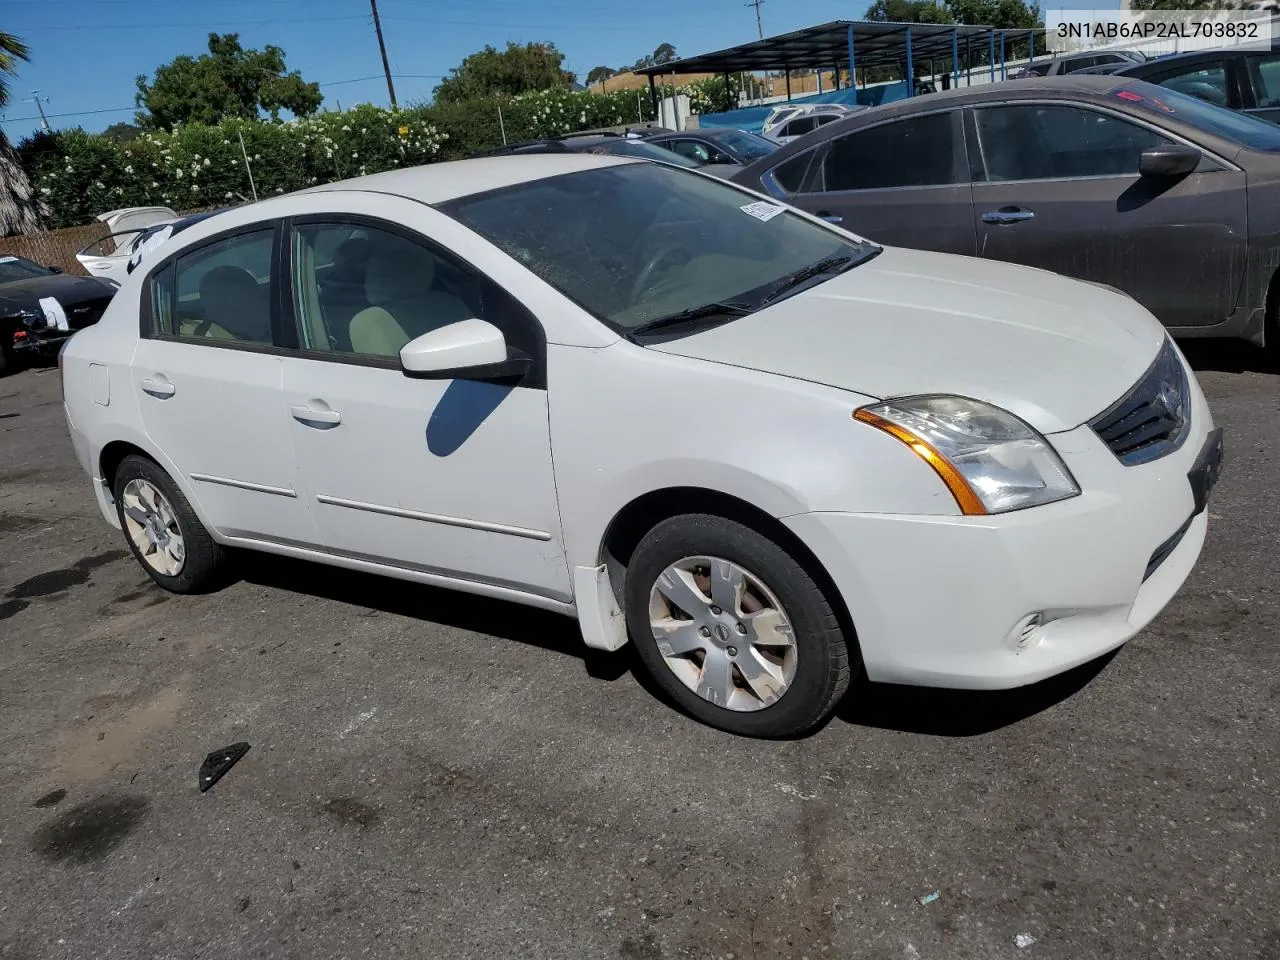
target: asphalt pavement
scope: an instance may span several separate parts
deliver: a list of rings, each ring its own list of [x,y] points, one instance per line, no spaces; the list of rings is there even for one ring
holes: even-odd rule
[[[1280,376],[1258,371],[1249,350],[1213,347],[1191,353],[1227,443],[1226,472],[1212,499],[1208,542],[1196,571],[1166,612],[1115,656],[1057,680],[1008,694],[960,694],[856,684],[834,720],[812,736],[782,743],[735,739],[674,713],[635,672],[630,654],[587,654],[572,620],[511,605],[274,558],[246,558],[234,585],[206,597],[173,597],[153,586],[97,512],[66,437],[56,371],[30,370],[0,381],[0,959],[139,958],[751,958],[1280,958],[1280,811],[1276,802],[1280,665],[1276,592],[1280,525]],[[242,740],[252,748],[209,792],[197,789],[205,754]]]

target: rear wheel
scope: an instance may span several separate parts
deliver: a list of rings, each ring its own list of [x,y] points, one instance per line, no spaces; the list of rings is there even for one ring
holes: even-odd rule
[[[16,352],[13,346],[13,331],[0,323],[0,377],[16,372]]]
[[[223,551],[199,521],[186,498],[168,474],[154,462],[142,456],[130,455],[121,462],[113,480],[113,491],[121,524],[133,555],[157,584],[175,593],[200,592],[218,584],[224,561]]]
[[[847,688],[850,678],[849,645],[835,613],[819,585],[786,550],[748,526],[712,515],[685,515],[666,520],[648,533],[636,548],[626,573],[625,597],[628,626],[644,665],[664,691],[691,715],[711,725],[743,736],[776,737],[802,734],[826,718]]]

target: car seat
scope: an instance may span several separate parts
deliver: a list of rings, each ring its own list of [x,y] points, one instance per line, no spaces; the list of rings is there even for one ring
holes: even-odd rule
[[[436,259],[429,251],[403,241],[374,250],[366,266],[365,295],[370,306],[356,313],[349,325],[350,348],[356,353],[375,356],[394,357],[407,342],[431,330],[474,316],[474,312],[457,296],[432,290]]]

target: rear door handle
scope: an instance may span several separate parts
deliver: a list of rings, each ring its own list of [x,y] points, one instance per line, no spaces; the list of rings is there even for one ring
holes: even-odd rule
[[[998,210],[985,212],[981,216],[982,222],[990,224],[1012,224],[1033,219],[1035,215],[1033,211],[1015,207],[1005,207]]]
[[[140,383],[141,388],[148,394],[159,399],[168,399],[176,393],[176,387],[165,378],[160,377],[156,378],[144,378]]]
[[[843,217],[826,211],[821,211],[816,215],[821,219],[829,223],[838,224],[843,222]]]
[[[303,404],[290,406],[290,412],[294,419],[306,425],[324,428],[335,426],[341,424],[341,416],[338,411],[329,409],[319,409]]]

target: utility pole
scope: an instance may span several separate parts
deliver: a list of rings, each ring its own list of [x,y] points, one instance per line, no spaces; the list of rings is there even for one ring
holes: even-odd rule
[[[370,0],[373,20],[387,83],[391,109],[397,109],[396,97],[380,23],[376,0]]]
[[[760,7],[766,0],[752,0],[743,6],[754,7],[756,16],[759,39],[763,40],[763,31],[761,18]]]
[[[38,90],[32,90],[33,98],[27,102],[34,102],[39,112],[41,119],[42,130],[47,132],[50,128],[43,107],[43,102],[48,102],[48,98],[40,98]]]

